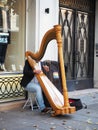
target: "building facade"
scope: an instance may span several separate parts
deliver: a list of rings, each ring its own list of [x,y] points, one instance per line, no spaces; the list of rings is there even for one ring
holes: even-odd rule
[[[40,47],[41,41],[45,33],[55,25],[60,24],[62,27],[63,53],[64,51],[64,62],[67,68],[66,73],[68,90],[71,91],[80,89],[84,89],[98,87],[97,68],[98,46],[97,31],[98,33],[97,27],[98,15],[97,17],[98,11],[97,7],[98,5],[98,1],[86,0],[48,0],[50,1],[42,0],[16,0],[14,1],[8,0],[7,3],[3,0],[0,4],[0,45],[0,49],[1,55],[0,53],[1,60],[3,57],[3,63],[0,64],[0,85],[1,83],[0,90],[0,101],[1,103],[13,101],[19,101],[25,99],[25,94],[24,90],[20,87],[20,81],[22,77],[22,73],[25,59],[25,51],[29,51],[36,52],[38,51]],[[55,40],[49,41],[49,43],[44,56],[41,60],[54,60],[58,61],[57,45]],[[5,48],[5,54],[1,53],[4,52],[2,48]]]

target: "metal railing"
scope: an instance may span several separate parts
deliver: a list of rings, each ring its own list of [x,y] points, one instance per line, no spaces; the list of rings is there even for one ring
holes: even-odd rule
[[[3,73],[1,74],[0,72],[0,103],[12,101],[25,99],[25,92],[23,88],[22,86],[21,88],[20,82],[22,78],[23,74],[21,73]]]

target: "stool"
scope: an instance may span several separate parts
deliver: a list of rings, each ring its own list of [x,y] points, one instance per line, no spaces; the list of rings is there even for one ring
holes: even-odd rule
[[[30,106],[32,110],[32,112],[34,108],[38,108],[39,110],[39,105],[37,100],[36,97],[36,93],[34,93],[28,92],[28,98],[23,107],[23,109],[28,106]],[[36,103],[36,106],[34,106],[34,103]]]

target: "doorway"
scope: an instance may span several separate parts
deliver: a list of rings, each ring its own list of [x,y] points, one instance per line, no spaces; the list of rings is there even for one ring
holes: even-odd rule
[[[62,27],[62,32],[63,46],[64,60],[65,64],[67,67],[66,74],[68,86],[69,91],[72,90],[84,89],[93,87],[93,75],[94,57],[94,22],[95,4],[90,1],[91,2],[86,2],[74,0],[65,0],[67,1],[62,0],[60,1],[59,14],[59,23]]]

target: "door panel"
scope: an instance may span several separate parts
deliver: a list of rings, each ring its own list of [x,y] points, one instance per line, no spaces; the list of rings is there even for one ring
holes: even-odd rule
[[[60,16],[60,20],[59,22],[62,26],[62,32],[63,46],[64,60],[65,63],[67,67],[67,78],[72,78],[73,76],[73,68],[72,70],[73,66],[73,60],[72,62],[73,56],[72,57],[73,53],[73,11],[71,10],[69,10],[65,8],[60,8],[60,13],[59,11]]]
[[[76,45],[76,49],[75,52],[76,50],[75,67],[76,71],[75,76],[77,78],[81,77],[82,79],[82,77],[86,78],[87,77],[88,63],[88,59],[87,61],[88,57],[88,14],[84,12],[79,12],[78,10],[76,19],[76,29],[77,29],[76,33],[77,31],[76,36],[76,42],[75,40]]]

